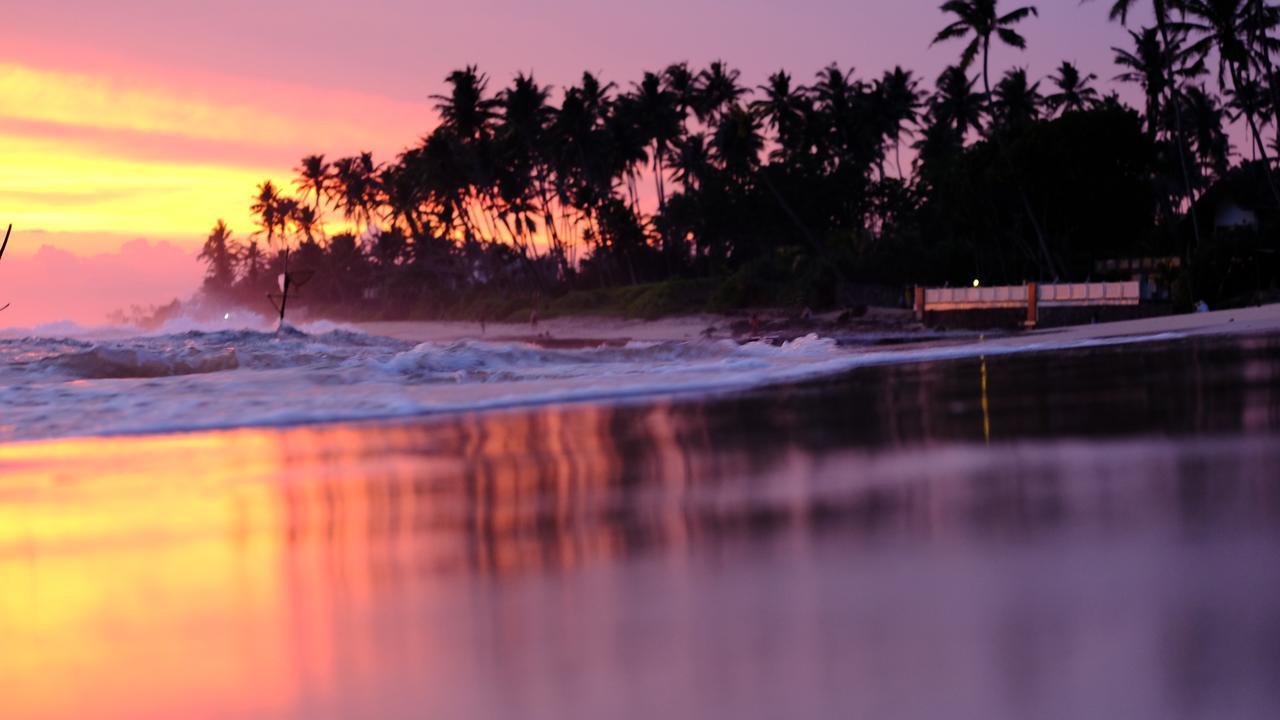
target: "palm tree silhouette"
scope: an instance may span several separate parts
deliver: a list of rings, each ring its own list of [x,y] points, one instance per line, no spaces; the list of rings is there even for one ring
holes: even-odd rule
[[[1166,77],[1163,84],[1169,93],[1177,94],[1179,85],[1176,71],[1181,59],[1178,48],[1182,39],[1170,20],[1170,13],[1183,7],[1185,0],[1150,0],[1155,19],[1161,54],[1171,59],[1166,66]],[[1187,153],[1182,114],[1182,102],[1170,102],[1173,108],[1174,132],[1176,151],[1183,180],[1183,188],[1190,216],[1194,241],[1197,247],[1201,241],[1197,210],[1192,199],[1192,181],[1186,159]],[[1129,12],[1138,4],[1138,0],[1114,0],[1109,13],[1110,20],[1126,25]],[[1188,260],[1191,253],[1188,248]]]
[[[738,82],[740,75],[738,70],[729,68],[722,60],[716,60],[698,75],[695,94],[696,102],[694,109],[699,120],[715,125],[723,112],[735,109],[740,98],[750,91],[740,86]]]
[[[949,0],[940,7],[942,11],[955,15],[956,19],[937,34],[932,44],[973,35],[970,41],[962,53],[960,67],[967,70],[981,53],[983,66],[982,75],[985,93],[990,97],[989,66],[991,39],[994,34],[1005,44],[1021,50],[1026,48],[1026,39],[1011,27],[1029,17],[1039,15],[1036,6],[1023,6],[1001,16],[998,11],[998,0]]]
[[[318,211],[329,182],[329,166],[323,154],[313,154],[303,158],[300,164],[295,170],[298,176],[295,182],[299,192],[304,199],[308,194],[313,196],[312,208]]]
[[[197,258],[208,263],[208,272],[205,278],[205,287],[218,291],[225,291],[231,288],[235,280],[235,268],[236,260],[231,232],[224,221],[219,219],[206,239]]]
[[[992,121],[992,132],[1014,134],[1023,131],[1039,119],[1044,99],[1039,92],[1039,82],[1030,83],[1025,68],[1015,68],[1008,71],[996,86],[990,106]]]
[[[798,159],[808,151],[807,135],[804,125],[809,112],[809,101],[801,89],[793,87],[791,77],[787,72],[780,70],[768,77],[768,83],[757,88],[764,94],[762,98],[751,103],[749,108],[776,134],[777,146],[771,153],[773,160],[783,164],[790,164]]]
[[[1053,113],[1066,113],[1084,111],[1096,107],[1100,102],[1098,91],[1089,84],[1098,78],[1095,74],[1082,75],[1077,67],[1069,61],[1065,61],[1058,67],[1057,74],[1050,77],[1057,91],[1045,97],[1045,102]]]
[[[1018,49],[1025,49],[1027,40],[1011,27],[1031,16],[1039,16],[1036,6],[1024,6],[1002,15],[998,13],[998,0],[949,0],[940,7],[943,11],[955,15],[956,19],[940,31],[932,44],[973,35],[961,56],[960,68],[967,69],[980,52],[983,62],[982,74],[985,97],[991,103],[992,93],[989,78],[989,67],[991,38],[994,34],[1005,44]],[[1037,239],[1047,269],[1056,278],[1055,264],[1039,222],[1022,185],[1018,184],[1016,192],[1024,208],[1025,213]]]
[[[899,177],[902,177],[900,152],[901,138],[908,128],[918,122],[923,93],[919,89],[919,82],[911,72],[900,67],[885,72],[882,78],[876,81],[873,93],[877,100],[878,122],[884,139],[893,149]]]
[[[1218,73],[1219,85],[1226,87],[1225,78],[1230,77],[1230,87],[1238,92],[1247,93],[1247,86],[1251,79],[1252,58],[1248,44],[1249,36],[1247,28],[1248,8],[1245,0],[1184,0],[1182,7],[1185,19],[1176,25],[1179,29],[1202,35],[1187,49],[1201,59],[1208,58],[1212,52],[1217,54],[1219,68]],[[1270,158],[1261,134],[1254,105],[1244,107],[1244,114],[1263,168],[1263,173],[1276,204],[1280,207],[1280,190],[1273,179]]]

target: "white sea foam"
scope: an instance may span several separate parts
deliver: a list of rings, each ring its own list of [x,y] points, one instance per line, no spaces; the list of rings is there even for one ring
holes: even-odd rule
[[[142,335],[113,332],[73,332],[0,338],[0,440],[360,419],[588,400],[605,401],[664,394],[729,391],[831,375],[867,365],[947,359],[1170,338],[1166,335],[1066,343],[1050,340],[1035,344],[971,344],[894,350],[853,349],[812,335],[779,346],[718,341],[647,343],[568,349],[549,348],[522,343],[469,341],[415,344],[327,326],[276,333],[255,329],[217,329],[206,324],[203,329]]]

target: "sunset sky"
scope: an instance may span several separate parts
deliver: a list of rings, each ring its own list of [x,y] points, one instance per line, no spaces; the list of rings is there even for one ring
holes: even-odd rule
[[[6,7],[6,36],[0,47],[0,220],[16,226],[9,256],[0,265],[0,304],[14,302],[0,326],[66,319],[95,323],[116,307],[189,295],[201,275],[193,255],[213,222],[221,216],[240,234],[252,230],[247,208],[255,184],[268,177],[288,185],[298,158],[315,151],[334,156],[366,149],[386,159],[425,133],[434,122],[428,95],[440,91],[447,71],[472,62],[490,75],[496,88],[518,71],[533,71],[541,82],[562,87],[588,68],[626,86],[643,72],[683,59],[699,66],[719,57],[742,70],[744,83],[755,85],[780,66],[802,79],[833,60],[869,76],[900,63],[931,80],[959,54],[960,44],[929,47],[930,38],[945,23],[935,0],[794,0],[788,3],[663,0],[631,4],[560,0],[538,3],[486,0],[444,5],[398,0],[277,2],[122,0],[112,3],[47,0]],[[1106,22],[1107,2],[1041,1],[1041,17],[1021,26],[1032,47],[1026,54],[1003,48],[995,53],[993,69],[1019,64],[1042,78],[1065,58],[1106,79],[1114,75],[1109,46],[1127,44],[1124,29]]]

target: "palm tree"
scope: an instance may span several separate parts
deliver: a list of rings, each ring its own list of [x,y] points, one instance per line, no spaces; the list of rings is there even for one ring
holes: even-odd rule
[[[378,194],[377,175],[379,168],[374,161],[371,153],[365,152],[358,155],[341,158],[333,162],[333,179],[328,188],[333,201],[346,219],[355,223],[358,232],[363,232],[372,221],[373,208],[376,207]]]
[[[949,0],[940,7],[942,11],[955,15],[956,19],[936,35],[933,44],[948,40],[972,35],[972,39],[962,53],[960,67],[968,70],[980,52],[982,56],[983,68],[982,76],[986,94],[990,98],[989,67],[991,39],[994,34],[1005,44],[1020,50],[1026,47],[1026,39],[1011,27],[1031,16],[1039,16],[1036,6],[1023,6],[1001,16],[998,11],[998,0]]]
[[[980,52],[983,60],[982,76],[985,95],[989,103],[992,96],[989,75],[991,36],[995,35],[1005,44],[1018,49],[1026,49],[1026,39],[1011,27],[1032,16],[1039,16],[1036,6],[1024,6],[1002,15],[998,13],[998,0],[949,0],[941,6],[942,11],[956,15],[956,20],[944,28],[934,39],[933,44],[947,40],[972,36],[971,40],[962,53],[960,67],[967,70]],[[1023,187],[1019,183],[1017,192],[1036,237],[1048,269],[1056,278],[1057,272],[1045,238]]]
[[[723,112],[735,108],[739,99],[749,91],[738,84],[740,74],[738,70],[729,68],[723,61],[718,60],[711,63],[708,68],[699,73],[697,86],[695,112],[699,120],[715,125]]]
[[[1181,40],[1170,20],[1170,13],[1183,7],[1185,0],[1151,0],[1160,47],[1159,54],[1170,60],[1166,64],[1166,73],[1163,85],[1171,93],[1176,93],[1179,84],[1176,73],[1182,62],[1180,49]],[[1176,151],[1183,180],[1183,187],[1188,206],[1195,244],[1199,245],[1201,240],[1197,212],[1192,196],[1190,171],[1186,161],[1187,154],[1182,115],[1182,102],[1172,102],[1174,121]],[[1127,25],[1127,16],[1139,0],[1113,0],[1108,19]],[[1149,116],[1148,123],[1155,122]]]
[[[1045,102],[1039,91],[1039,82],[1030,83],[1025,68],[1015,68],[1008,71],[996,86],[990,107],[992,119],[992,132],[1016,133],[1024,130],[1039,119],[1041,107]]]
[[[1067,113],[1092,109],[1100,103],[1098,91],[1089,84],[1098,78],[1095,74],[1082,75],[1077,67],[1072,62],[1064,61],[1058,69],[1057,74],[1050,77],[1057,91],[1045,97],[1045,102],[1053,113]]]
[[[1195,150],[1195,155],[1202,173],[1219,177],[1225,174],[1228,167],[1231,148],[1229,140],[1224,128],[1224,118],[1227,114],[1214,95],[1208,92],[1201,86],[1188,86],[1181,94],[1180,100],[1184,103],[1189,135]]]
[[[1134,47],[1132,51],[1113,46],[1115,64],[1124,70],[1114,79],[1139,85],[1143,89],[1146,99],[1145,119],[1148,138],[1154,141],[1158,134],[1162,108],[1166,91],[1171,83],[1171,77],[1176,83],[1177,73],[1174,67],[1181,52],[1180,41],[1173,46],[1178,49],[1171,53],[1160,40],[1158,28],[1151,27],[1136,31],[1129,31]]]
[[[1273,53],[1280,52],[1280,39],[1276,39],[1276,30],[1280,25],[1280,7],[1273,6],[1266,0],[1247,0],[1242,25],[1251,57],[1263,79],[1271,99],[1271,115],[1280,117],[1280,80],[1272,59]]]
[[[919,82],[911,72],[900,67],[885,72],[882,78],[876,81],[872,92],[876,99],[877,118],[883,140],[893,147],[899,176],[902,176],[900,150],[901,138],[909,126],[917,124],[922,104],[923,93],[919,90]]]
[[[256,216],[260,234],[266,234],[268,246],[272,247],[278,232],[283,232],[288,219],[287,211],[284,205],[285,198],[281,195],[272,181],[266,180],[259,185],[254,201],[250,207],[251,212]]]
[[[303,158],[300,164],[295,170],[298,176],[295,182],[299,192],[304,199],[310,194],[314,197],[312,207],[318,211],[322,198],[325,194],[329,180],[329,166],[322,154],[313,154]]]
[[[944,70],[938,78],[936,90],[930,101],[930,112],[936,121],[944,123],[957,133],[962,140],[972,130],[981,130],[984,107],[984,98],[973,91],[977,78],[970,79],[963,68],[959,66],[951,66]]]
[[[1229,119],[1234,122],[1251,114],[1257,119],[1257,123],[1261,128],[1269,125],[1273,121],[1271,104],[1262,83],[1258,79],[1250,78],[1240,86],[1229,88],[1226,93],[1228,100],[1227,106],[1230,110]]]
[[[734,104],[721,113],[712,138],[711,147],[713,156],[729,176],[743,182],[758,168],[764,143],[759,120],[740,105]]]
[[[1203,59],[1216,51],[1219,63],[1219,84],[1225,86],[1224,77],[1229,76],[1231,80],[1231,90],[1243,94],[1248,92],[1247,86],[1251,81],[1251,68],[1252,58],[1248,44],[1249,34],[1246,27],[1248,15],[1247,0],[1185,0],[1183,7],[1186,18],[1178,28],[1202,35],[1188,50]],[[1253,138],[1256,149],[1262,162],[1263,172],[1275,202],[1280,206],[1280,192],[1272,176],[1269,155],[1262,137],[1254,107],[1246,106],[1243,113]]]
[[[232,234],[223,220],[219,219],[204,243],[198,258],[209,265],[204,282],[206,288],[221,291],[230,289],[235,280],[235,260],[234,245],[231,238]]]
[[[436,100],[436,109],[441,119],[441,124],[465,142],[478,139],[488,131],[491,123],[496,116],[495,109],[497,102],[485,96],[488,80],[487,76],[479,73],[476,66],[467,66],[463,69],[452,71],[445,79],[451,90],[448,95],[432,95],[431,99]]]
[[[804,126],[808,101],[803,92],[793,86],[791,77],[787,72],[780,70],[768,77],[768,83],[758,88],[764,96],[750,104],[751,111],[773,131],[778,145],[771,153],[773,159],[780,163],[791,164],[807,151],[806,135]]]
[[[640,83],[636,84],[633,93],[635,117],[640,134],[651,146],[652,167],[660,211],[665,208],[666,202],[664,163],[669,156],[675,143],[683,133],[683,125],[679,107],[679,101],[675,94],[663,86],[661,78],[656,73],[646,72]]]

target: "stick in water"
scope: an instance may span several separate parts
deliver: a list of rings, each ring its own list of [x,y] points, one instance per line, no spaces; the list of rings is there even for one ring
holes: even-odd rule
[[[0,258],[2,258],[7,246],[12,229],[12,224],[9,224],[2,243],[0,243]],[[2,307],[0,307],[0,312],[6,309],[11,305],[7,303]]]

